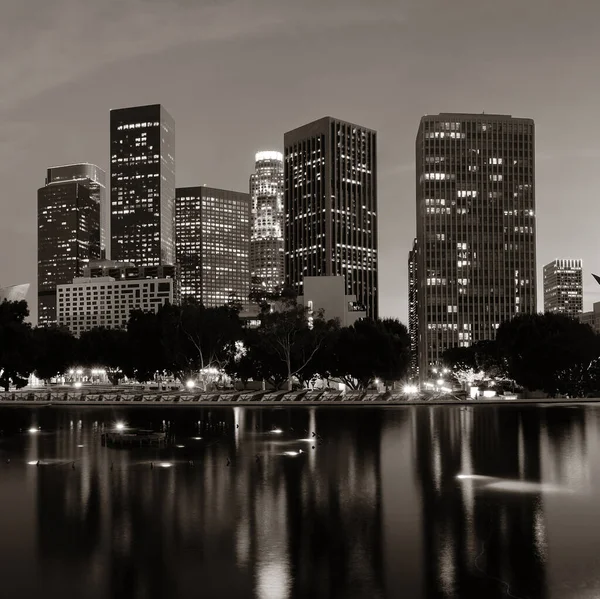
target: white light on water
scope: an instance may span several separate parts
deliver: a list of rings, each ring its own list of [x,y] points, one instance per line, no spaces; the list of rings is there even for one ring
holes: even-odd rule
[[[163,468],[168,468],[172,467],[173,464],[168,462],[163,462],[158,465]]]
[[[32,427],[27,431],[31,434],[36,434],[40,432],[39,429],[39,428]]]
[[[183,448],[186,446],[182,445],[178,444],[177,446],[176,444],[176,448]]]
[[[299,451],[288,451],[284,452],[284,454],[291,457],[295,457],[299,455],[304,452],[301,450],[297,450]]]
[[[39,463],[36,461],[28,461],[28,463],[27,461],[28,465],[36,465]]]
[[[283,432],[283,430],[279,429],[273,429],[271,432],[274,434],[282,434]]]
[[[81,444],[76,447],[80,448],[83,448],[85,446]]]
[[[193,440],[198,440],[196,441],[201,440],[202,440],[202,437],[192,437]]]

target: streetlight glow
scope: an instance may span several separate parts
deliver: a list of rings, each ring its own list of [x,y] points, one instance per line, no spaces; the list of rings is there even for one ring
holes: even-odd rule
[[[186,387],[191,390],[192,389],[195,387],[195,381],[191,380],[188,380],[186,383]]]
[[[124,422],[120,421],[115,424],[115,426],[116,430],[121,431],[125,430],[125,426]]]

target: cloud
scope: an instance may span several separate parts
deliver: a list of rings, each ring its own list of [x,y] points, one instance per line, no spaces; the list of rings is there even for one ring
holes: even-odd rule
[[[244,39],[264,35],[283,35],[309,27],[345,27],[353,24],[386,23],[402,20],[397,0],[303,0],[299,2],[287,0],[55,0],[46,3],[35,0],[5,0],[0,28],[0,79],[3,83],[3,92],[0,98],[0,108],[7,108],[110,63],[159,52],[180,44]]]

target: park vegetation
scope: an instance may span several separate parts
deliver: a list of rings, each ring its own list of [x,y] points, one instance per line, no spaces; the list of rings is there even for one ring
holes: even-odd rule
[[[543,314],[523,314],[501,324],[494,340],[478,342],[469,347],[457,347],[449,349],[444,353],[443,361],[458,383],[466,387],[470,385],[509,390],[520,388],[530,391],[540,391],[551,397],[562,396],[575,397],[600,397],[600,336],[587,325],[567,316],[547,313]]]
[[[408,331],[404,325],[394,319],[362,320],[349,327],[341,327],[338,321],[325,319],[323,313],[310,313],[292,297],[284,295],[275,303],[262,302],[258,328],[247,328],[239,317],[240,307],[235,305],[208,309],[190,300],[178,305],[167,304],[155,312],[132,311],[127,328],[122,330],[98,328],[86,331],[77,339],[67,330],[56,327],[36,328],[25,321],[29,313],[26,301],[0,303],[0,388],[25,387],[31,374],[47,382],[62,376],[74,367],[104,370],[111,383],[118,384],[126,379],[140,382],[155,381],[163,377],[172,377],[183,382],[193,380],[202,391],[224,374],[245,386],[251,381],[263,381],[277,389],[305,388],[318,379],[343,382],[353,389],[367,389],[378,379],[387,386],[406,377],[410,359]]]

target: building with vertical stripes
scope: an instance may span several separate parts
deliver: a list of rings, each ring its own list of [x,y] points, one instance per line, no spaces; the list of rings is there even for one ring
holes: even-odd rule
[[[122,262],[152,266],[175,263],[174,227],[175,177],[175,126],[173,118],[161,105],[148,105],[112,110],[110,114],[111,186],[111,259]]]
[[[427,379],[447,347],[468,346],[480,340],[493,339],[500,324],[520,313],[536,313],[535,133],[533,120],[493,114],[443,114],[422,117],[416,141],[416,192],[418,256],[417,269],[418,280],[419,366],[421,380]]]
[[[367,317],[378,318],[378,252],[376,131],[330,117],[325,117],[286,133],[284,139],[285,275],[286,285],[294,289],[299,296],[303,296],[303,280],[305,276],[344,276],[346,285],[346,294],[356,296],[357,302],[365,306]]]

